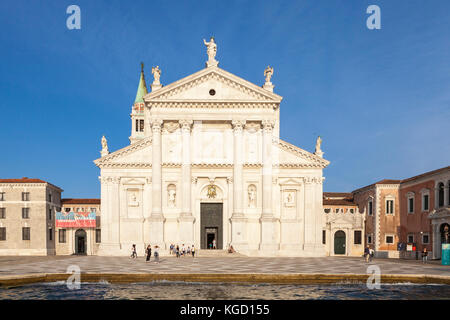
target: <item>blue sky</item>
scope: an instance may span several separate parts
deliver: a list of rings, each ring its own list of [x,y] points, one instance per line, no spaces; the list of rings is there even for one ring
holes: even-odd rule
[[[221,68],[259,85],[264,84],[263,70],[269,64],[274,67],[275,92],[284,97],[281,107],[281,138],[306,150],[313,151],[317,134],[322,136],[324,157],[332,162],[324,171],[326,191],[349,191],[384,178],[404,178],[449,165],[450,161],[449,125],[450,119],[450,1],[383,1],[377,0],[257,1],[205,0],[177,1],[39,1],[5,0],[0,2],[0,135],[1,139],[0,178],[32,177],[44,179],[63,188],[63,197],[100,197],[99,170],[92,161],[99,157],[101,135],[107,135],[110,152],[128,145],[130,132],[129,112],[137,90],[141,60],[145,63],[145,71],[149,81],[151,65],[159,65],[162,70],[161,82],[166,85],[203,68],[207,57],[202,39],[214,35],[218,44],[217,58]],[[66,9],[71,3],[81,7],[81,30],[68,30]],[[381,9],[381,30],[368,30],[366,7],[376,3]]]

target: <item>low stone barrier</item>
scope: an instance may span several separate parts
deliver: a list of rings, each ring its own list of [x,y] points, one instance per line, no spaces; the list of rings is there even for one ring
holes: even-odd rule
[[[109,283],[123,283],[165,281],[200,282],[241,283],[301,284],[337,284],[365,283],[370,275],[364,274],[236,274],[186,274],[164,273],[142,273],[144,274],[132,273],[128,274],[122,273],[80,273],[81,282],[99,282],[106,281]],[[70,274],[60,273],[48,273],[44,274],[32,274],[8,276],[0,276],[0,286],[8,287],[13,286],[20,286],[35,283],[65,281],[69,278]],[[424,275],[413,275],[387,274],[381,276],[381,283],[401,283],[446,284],[450,285],[450,276]]]

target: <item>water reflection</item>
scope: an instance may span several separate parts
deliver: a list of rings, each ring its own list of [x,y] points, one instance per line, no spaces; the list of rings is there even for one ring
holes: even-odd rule
[[[251,299],[285,300],[324,299],[450,299],[450,285],[416,285],[410,284],[382,285],[381,289],[369,290],[365,284],[297,285],[249,284],[215,283],[200,283],[168,282],[162,281],[158,282],[124,284],[92,283],[83,283],[79,290],[70,290],[62,282],[36,284],[19,287],[0,289],[0,299],[47,299],[51,300],[68,299],[108,299],[115,300],[119,299],[192,300],[205,299],[212,300],[219,299],[223,300],[232,299],[244,300]]]

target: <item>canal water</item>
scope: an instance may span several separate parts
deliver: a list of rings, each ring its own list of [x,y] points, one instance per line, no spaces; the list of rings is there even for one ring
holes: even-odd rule
[[[346,300],[363,299],[378,300],[405,299],[412,300],[419,299],[423,300],[450,299],[450,285],[416,284],[382,284],[380,289],[368,289],[365,283],[305,285],[292,285],[217,283],[195,283],[159,281],[155,282],[119,284],[110,284],[105,282],[97,283],[82,283],[79,289],[70,289],[62,282],[33,284],[16,287],[0,288],[0,299],[20,300],[25,299],[41,300],[80,299],[105,299],[116,300],[120,299],[203,300],[224,300],[233,299],[241,300],[256,299],[279,300],[332,299]]]

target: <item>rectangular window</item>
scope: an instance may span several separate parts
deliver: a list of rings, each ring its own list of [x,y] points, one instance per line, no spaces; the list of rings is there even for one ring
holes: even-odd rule
[[[53,229],[51,228],[49,228],[49,241],[53,241]]]
[[[135,121],[135,131],[138,132],[139,130],[139,121],[137,118]]]
[[[394,200],[386,200],[386,214],[393,214],[394,212]]]
[[[0,219],[6,219],[6,208],[0,208]]]
[[[422,244],[429,244],[429,235],[427,234],[423,234],[422,237]]]
[[[139,123],[139,130],[140,132],[144,132],[144,120],[140,120]]]
[[[407,238],[407,242],[410,243],[414,243],[414,235],[412,234],[408,234]]]
[[[0,241],[6,241],[6,228],[4,227],[0,227]]]
[[[29,201],[29,192],[22,192],[22,201]]]
[[[95,213],[96,213],[96,208],[90,208],[90,212]]]
[[[352,207],[350,210],[350,213],[354,213],[354,209]]]
[[[368,244],[372,244],[372,235],[368,235],[367,238],[367,242]]]
[[[428,211],[429,209],[429,195],[427,194],[428,195],[424,195],[423,198],[423,211]]]
[[[50,202],[51,204],[52,200],[52,196],[50,193],[48,196],[48,202]]]
[[[29,216],[30,208],[22,208],[22,218],[25,219],[29,219]]]
[[[0,192],[0,201],[5,201],[5,192]]]
[[[388,235],[388,237],[387,235],[385,239],[386,243],[387,244],[393,244],[394,242],[394,236],[390,235]]]
[[[373,203],[374,202],[370,201],[368,203],[368,215],[372,216],[373,214]]]
[[[61,229],[58,231],[59,239],[59,243],[66,243],[66,229]]]
[[[413,199],[412,197],[408,199],[408,213],[414,213],[414,197]]]
[[[22,230],[22,240],[30,240],[30,227],[23,227]]]
[[[335,211],[335,213],[339,213],[339,208],[336,208]]]
[[[361,244],[362,242],[362,231],[359,230],[355,230],[354,233],[354,244]]]
[[[95,238],[96,236],[96,243],[101,243],[101,229],[96,229]]]
[[[50,207],[48,214],[48,219],[51,220],[52,220],[52,210]]]

